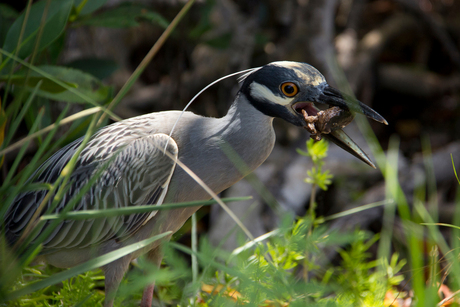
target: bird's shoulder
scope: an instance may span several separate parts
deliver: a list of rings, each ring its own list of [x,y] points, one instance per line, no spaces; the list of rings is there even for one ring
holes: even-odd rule
[[[176,121],[182,113],[180,121],[188,121],[193,118],[198,118],[199,116],[191,112],[171,111],[158,112],[147,114],[123,120],[104,127],[97,131],[85,147],[80,155],[80,163],[85,165],[97,161],[102,161],[108,158],[116,151],[135,142],[139,144],[143,144],[139,140],[143,139],[148,140],[153,136],[159,134],[169,135]]]

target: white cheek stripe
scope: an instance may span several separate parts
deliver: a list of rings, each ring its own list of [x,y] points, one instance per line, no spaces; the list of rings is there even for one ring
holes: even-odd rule
[[[261,84],[256,82],[253,82],[250,84],[251,94],[254,98],[263,99],[270,101],[277,104],[285,106],[292,102],[295,98],[286,98],[278,96],[277,96],[267,87]]]

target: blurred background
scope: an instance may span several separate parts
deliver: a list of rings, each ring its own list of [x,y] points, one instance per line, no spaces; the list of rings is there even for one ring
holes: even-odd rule
[[[410,203],[415,188],[434,179],[437,190],[436,197],[440,222],[452,223],[457,183],[452,165],[451,154],[456,165],[460,165],[460,51],[460,0],[245,0],[197,0],[114,112],[123,119],[150,112],[182,109],[195,94],[209,83],[227,74],[281,60],[307,62],[321,71],[331,85],[353,93],[363,102],[385,117],[389,125],[369,123],[385,152],[392,139],[399,154],[398,166],[401,185]],[[186,1],[164,0],[126,1],[110,0],[89,17],[77,20],[61,38],[58,64],[76,68],[97,76],[116,93],[128,79],[169,23],[183,6]],[[269,206],[274,206],[293,215],[304,215],[308,207],[312,186],[305,183],[306,171],[312,167],[310,160],[296,152],[297,148],[305,149],[305,142],[310,138],[307,132],[275,119],[277,143],[272,155],[252,176],[224,192],[222,196],[255,196],[252,200],[229,205],[255,237],[265,233],[278,225],[279,217]],[[327,192],[317,190],[317,215],[326,216],[362,205],[385,200],[385,183],[380,171],[372,169],[331,143],[325,167],[335,176]],[[221,82],[203,93],[188,110],[206,116],[220,117],[225,114],[239,87],[236,76]],[[236,225],[217,205],[199,210],[199,232],[208,233],[213,243],[221,242]],[[382,229],[383,207],[377,207],[332,222],[331,227],[346,229],[362,228],[377,233]],[[27,4],[24,0],[3,1],[13,10],[12,16],[3,11],[0,32],[3,42],[9,23],[17,17],[13,11],[22,12]],[[371,157],[373,152],[355,123],[344,129]],[[224,246],[229,249],[237,246],[238,231],[225,241]],[[426,154],[431,152],[432,164],[428,170],[433,176],[427,176]],[[9,155],[3,165],[3,176],[15,155]],[[394,238],[403,237],[398,231],[403,231],[396,219]],[[58,103],[50,106],[58,115],[63,106]],[[73,113],[84,109],[85,105],[71,105]],[[32,145],[28,149],[30,156],[37,149]],[[181,240],[189,239],[186,233]]]

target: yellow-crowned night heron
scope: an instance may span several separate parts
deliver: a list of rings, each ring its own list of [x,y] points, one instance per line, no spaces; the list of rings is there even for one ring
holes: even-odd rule
[[[326,117],[322,131],[334,130],[340,132],[343,123],[349,123],[353,112],[359,112],[375,120],[386,124],[385,120],[369,107],[349,97],[345,98],[341,93],[327,84],[324,77],[314,68],[308,64],[293,62],[275,62],[251,71],[244,76],[241,88],[226,116],[219,118],[209,118],[186,112],[179,121],[170,138],[169,134],[181,111],[169,111],[149,114],[121,121],[101,129],[94,135],[80,155],[65,196],[54,211],[58,213],[117,151],[116,156],[91,188],[71,210],[84,210],[179,202],[211,199],[210,195],[170,158],[162,152],[162,147],[187,166],[207,184],[216,194],[234,184],[263,163],[273,149],[275,138],[272,122],[276,116],[294,125],[309,128],[305,115],[316,116],[319,110],[315,106],[337,107],[338,115]],[[172,210],[107,218],[103,220],[70,220],[61,222],[43,243],[42,259],[57,267],[71,267],[97,256],[166,231],[176,232],[199,207]],[[6,238],[13,245],[18,239],[48,191],[33,191],[18,196],[9,210],[5,222]],[[147,249],[124,257],[104,266],[106,293],[113,293],[117,288],[131,260],[146,252],[148,258],[158,265],[161,260],[158,244],[154,243]],[[57,152],[38,169],[33,180],[51,183],[55,181],[82,141],[78,139]],[[367,163],[373,165],[362,151],[344,134],[333,133],[326,136]],[[247,171],[242,171],[224,151],[224,147],[231,148],[244,161]],[[153,285],[145,288],[142,305],[151,306]],[[105,306],[111,306],[114,299],[106,299]]]

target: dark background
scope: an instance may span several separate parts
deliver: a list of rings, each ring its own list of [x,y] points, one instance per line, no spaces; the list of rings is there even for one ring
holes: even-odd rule
[[[460,166],[459,75],[460,2],[452,0],[324,0],[248,1],[215,0],[211,1],[197,1],[114,112],[123,118],[165,110],[182,109],[197,92],[212,81],[229,73],[280,60],[307,62],[319,69],[331,85],[344,89],[344,83],[340,78],[342,74],[348,79],[349,86],[356,96],[387,119],[389,126],[370,123],[383,149],[387,151],[390,138],[399,141],[399,169],[401,184],[409,199],[417,185],[426,185],[427,179],[422,147],[431,149],[439,212],[439,221],[449,223],[455,206],[456,183],[450,156]],[[139,26],[124,29],[86,26],[70,28],[65,36],[65,47],[58,61],[63,65],[80,59],[93,58],[106,59],[116,63],[118,69],[103,81],[114,86],[115,92],[120,89],[165,29],[156,24],[139,21]],[[311,188],[303,180],[312,163],[297,154],[295,148],[304,148],[309,133],[276,120],[277,144],[272,156],[256,173],[283,210],[299,215],[304,215],[308,207]],[[385,199],[385,184],[380,172],[370,168],[331,144],[326,166],[335,176],[333,184],[327,192],[318,191],[318,215],[328,215],[353,207]],[[223,196],[240,196],[253,194],[255,198],[246,204],[237,203],[231,207],[246,223],[255,237],[273,228],[279,218],[267,205],[270,201],[257,195],[246,180],[226,192]],[[199,114],[217,117],[225,114],[238,89],[237,78],[229,78],[205,92],[189,109]],[[200,210],[202,230],[207,230],[217,243],[234,223],[217,207]],[[352,228],[356,225],[377,232],[381,227],[382,208],[375,208],[346,219],[333,222],[333,227]],[[185,3],[181,1],[135,1],[171,21]],[[372,153],[356,126],[351,125],[346,130],[367,153]],[[27,1],[2,1],[22,12]],[[118,6],[122,1],[109,1],[99,12]],[[236,245],[234,238],[228,241],[228,248]]]

